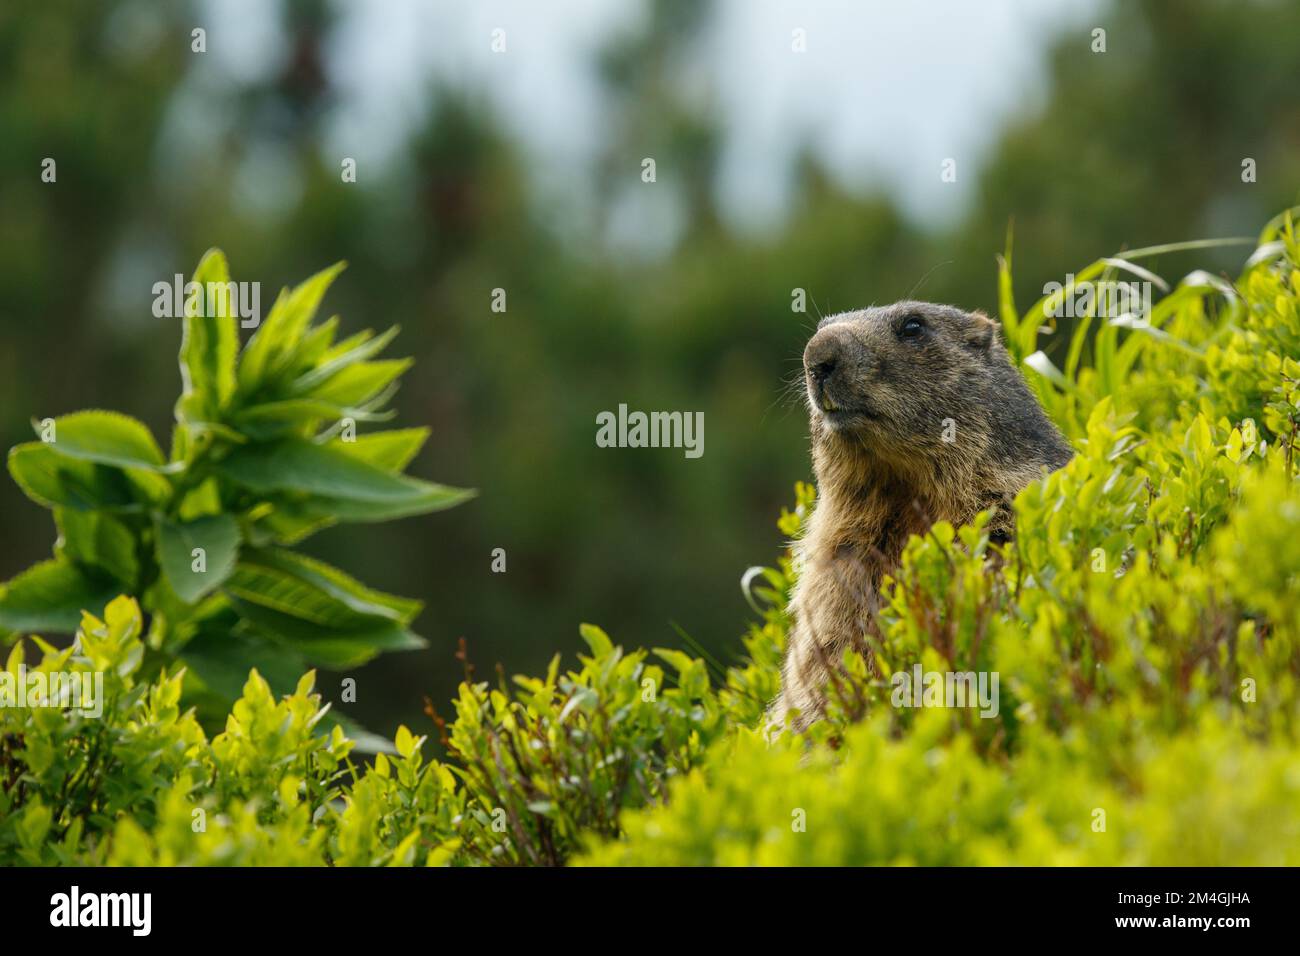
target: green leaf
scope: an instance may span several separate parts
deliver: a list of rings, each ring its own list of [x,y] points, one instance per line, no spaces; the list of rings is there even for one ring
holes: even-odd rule
[[[265,677],[275,694],[290,693],[307,665],[302,656],[289,647],[266,642],[223,626],[224,617],[211,622],[205,622],[180,652],[181,659],[211,691],[227,699],[238,699],[252,667]]]
[[[673,667],[679,675],[685,674],[696,663],[695,659],[684,652],[676,649],[660,648],[654,648],[652,652]]]
[[[14,447],[7,456],[10,475],[29,498],[47,508],[63,507],[86,511],[104,509],[131,511],[164,500],[171,494],[171,487],[166,478],[154,472],[138,469],[122,469],[64,456],[44,442],[29,442]]]
[[[256,567],[288,576],[315,588],[360,614],[388,618],[408,625],[418,614],[424,605],[420,601],[392,595],[367,587],[341,570],[321,561],[283,549],[268,548],[249,551],[241,565],[242,569]]]
[[[88,410],[65,415],[53,420],[52,440],[45,442],[51,449],[66,457],[121,467],[160,470],[164,465],[163,455],[152,435],[144,424],[130,417],[114,412],[99,410]],[[45,429],[38,421],[32,423],[39,437]]]
[[[429,428],[412,428],[391,430],[359,436],[352,442],[335,439],[328,446],[386,471],[400,473],[420,451],[429,436]]]
[[[94,566],[106,572],[124,586],[124,590],[132,590],[139,575],[139,564],[136,552],[136,537],[125,524],[107,512],[56,509],[55,518],[60,537],[55,551],[81,564]]]
[[[347,417],[357,421],[387,421],[394,417],[395,412],[374,412],[364,407],[348,407],[318,399],[292,399],[263,403],[245,408],[236,415],[234,421],[242,433],[253,440],[268,440],[296,432],[325,420],[337,422]]]
[[[345,406],[366,404],[372,397],[381,393],[411,366],[412,360],[408,358],[361,363],[347,367],[308,393],[308,397]]]
[[[254,521],[249,534],[249,541],[259,547],[271,544],[293,545],[320,530],[338,523],[335,517],[326,510],[317,510],[312,498],[299,496],[274,494],[269,496],[266,503],[270,508],[256,508]]]
[[[330,285],[346,264],[341,262],[316,274],[290,292],[282,293],[246,347],[237,374],[240,391],[247,396],[255,393],[271,375],[288,364]]]
[[[227,595],[298,618],[316,627],[343,629],[367,628],[379,623],[406,624],[419,609],[415,603],[370,591],[337,570],[325,564],[294,556],[291,560],[284,551],[251,550],[243,556],[225,583],[224,590]]]
[[[274,609],[253,601],[230,597],[231,606],[255,630],[293,649],[311,663],[335,669],[346,669],[364,664],[382,652],[420,649],[427,646],[427,642],[395,622],[372,618],[370,624],[348,628],[323,626],[306,620],[297,614]]]
[[[290,387],[290,391],[295,394],[307,394],[318,388],[344,369],[356,363],[365,361],[381,352],[399,332],[400,327],[394,326],[378,337],[366,339],[356,346],[330,358],[301,375]]]
[[[339,316],[333,316],[325,322],[308,330],[295,350],[291,367],[293,371],[312,368],[322,362],[325,355],[332,346],[340,321]]]
[[[381,520],[449,508],[473,496],[473,492],[391,474],[333,447],[294,438],[273,444],[251,444],[233,450],[217,467],[226,478],[255,492],[300,492],[316,498],[322,510],[329,509],[342,520]]]
[[[97,613],[118,594],[120,587],[103,577],[89,572],[65,558],[57,558],[34,565],[0,588],[0,627],[19,632],[75,633],[81,621],[83,611]]]
[[[613,650],[613,645],[611,640],[605,632],[598,626],[586,623],[582,623],[579,628],[581,637],[588,645],[594,656],[600,657],[609,653]]]
[[[394,745],[397,752],[403,758],[408,757],[415,750],[415,738],[404,724],[399,726],[396,732],[394,740]]]
[[[238,345],[237,317],[234,311],[234,288],[230,281],[226,260],[221,250],[211,249],[203,256],[191,280],[201,287],[197,314],[190,315],[191,305],[187,298],[179,360],[183,385],[182,397],[178,403],[178,416],[184,421],[215,421],[234,393],[236,382],[235,368]]]
[[[209,477],[185,492],[175,511],[177,517],[184,522],[203,517],[217,515],[223,512],[220,494],[220,485],[216,477]]]
[[[1011,243],[1012,236],[1011,227],[1008,225],[1007,242],[1005,256],[997,256],[998,270],[998,290],[999,316],[1003,331],[1003,341],[1012,353],[1013,359],[1021,357],[1018,353],[1019,345],[1018,333],[1020,324],[1020,317],[1015,307],[1011,269]]]
[[[1025,357],[1022,363],[1063,390],[1072,393],[1075,389],[1074,384],[1055,366],[1044,352],[1039,350]]]
[[[383,650],[415,649],[426,646],[425,641],[405,628],[422,607],[419,602],[389,595],[365,587],[338,569],[318,561],[278,549],[249,550],[242,558],[222,589],[239,615],[258,629],[293,647],[313,662],[332,667],[349,666],[364,662]]]
[[[239,528],[233,516],[223,514],[205,517],[187,522],[176,522],[159,515],[155,516],[158,562],[171,587],[184,602],[192,604],[216,588],[229,576],[235,565],[240,539]],[[195,570],[195,564],[202,558],[203,570]],[[201,548],[202,555],[194,554]]]

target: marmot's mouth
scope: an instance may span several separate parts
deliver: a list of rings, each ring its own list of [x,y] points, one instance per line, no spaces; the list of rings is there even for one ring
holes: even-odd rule
[[[841,427],[850,425],[856,422],[867,421],[878,417],[863,407],[843,407],[839,406],[831,407],[822,406],[821,413],[825,421],[833,427]]]
[[[826,423],[834,429],[848,426],[856,422],[860,423],[878,417],[869,409],[860,403],[849,405],[840,403],[825,384],[820,383],[815,388],[810,386],[809,393],[814,408],[819,412]]]

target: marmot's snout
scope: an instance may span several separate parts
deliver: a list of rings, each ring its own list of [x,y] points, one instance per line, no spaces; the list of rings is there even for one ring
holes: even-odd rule
[[[866,361],[866,351],[847,326],[840,324],[823,327],[810,339],[804,353],[804,362],[809,398],[814,407],[832,416],[862,410],[862,397],[854,394],[853,383],[861,381]]]

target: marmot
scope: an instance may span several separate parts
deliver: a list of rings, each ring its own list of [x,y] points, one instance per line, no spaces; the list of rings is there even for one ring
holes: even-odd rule
[[[818,498],[804,536],[795,546],[801,569],[790,605],[792,623],[782,674],[782,690],[769,712],[774,725],[782,726],[791,707],[800,711],[792,726],[799,731],[824,714],[828,668],[839,664],[846,645],[861,644],[882,576],[896,567],[909,535],[925,533],[940,518],[960,526],[986,507],[997,509],[988,531],[992,541],[1006,542],[1013,532],[1012,498],[1030,481],[1069,462],[1071,447],[1038,405],[1001,342],[995,322],[979,311],[968,313],[951,306],[907,301],[824,318],[805,348],[804,364]]]

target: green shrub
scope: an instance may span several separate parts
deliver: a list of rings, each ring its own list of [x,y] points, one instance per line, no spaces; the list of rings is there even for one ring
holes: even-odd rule
[[[62,633],[75,631],[83,609],[97,610],[119,592],[136,597],[147,613],[147,665],[153,673],[179,659],[191,669],[190,695],[209,696],[222,713],[254,664],[278,687],[287,691],[308,664],[348,669],[384,651],[424,646],[410,627],[422,605],[367,588],[338,569],[295,553],[290,546],[333,523],[382,521],[453,506],[470,494],[401,474],[427,438],[426,429],[403,429],[356,435],[357,424],[391,418],[385,408],[410,360],[377,360],[398,329],[376,336],[368,330],[335,342],[338,317],[313,325],[320,301],[343,265],[333,266],[281,295],[241,350],[233,296],[209,293],[231,288],[225,257],[215,249],[204,256],[192,278],[200,291],[187,299],[180,358],[183,387],[167,457],[143,423],[113,412],[85,411],[33,423],[40,440],[16,446],[9,454],[9,472],[30,499],[52,510],[58,535],[54,556],[0,587],[0,629]]]
[[[379,753],[371,767],[361,772],[349,758],[354,745],[337,725],[326,731],[321,722],[328,709],[313,692],[314,672],[301,678],[294,693],[277,701],[266,682],[254,669],[220,732],[209,741],[191,711],[180,710],[183,672],[138,680],[144,648],[137,602],[121,597],[110,604],[102,621],[87,614],[73,646],[61,651],[37,640],[43,656],[32,672],[103,673],[103,712],[97,719],[53,708],[0,706],[0,864],[249,865],[391,864],[437,860],[465,803],[446,767],[421,759],[422,740],[399,728],[393,758]],[[17,677],[24,655],[22,642],[10,654],[6,672]]]
[[[962,529],[941,523],[909,543],[865,636],[871,659],[849,651],[826,718],[801,735],[764,733],[764,707],[777,691],[789,593],[799,571],[789,556],[744,578],[760,615],[744,639],[745,658],[727,670],[679,651],[625,653],[595,626],[581,628],[590,650],[576,670],[492,685],[466,677],[445,735],[447,763],[422,759],[423,739],[399,727],[395,756],[358,768],[343,732],[326,729],[310,675],[279,701],[254,670],[221,733],[210,739],[181,702],[182,673],[146,670],[142,617],[130,599],[111,603],[102,622],[86,615],[75,645],[61,652],[34,638],[43,670],[104,671],[106,704],[101,720],[51,709],[0,707],[0,863],[558,864],[721,865],[782,864],[1300,864],[1300,498],[1296,444],[1300,404],[1300,249],[1288,219],[1271,225],[1235,286],[1193,276],[1155,304],[1148,326],[1075,332],[1060,370],[1037,347],[1052,304],[1043,301],[1022,316],[1004,294],[1003,328],[1045,404],[1073,439],[1078,454],[1068,466],[1032,484],[1016,499],[1017,537],[1005,548],[989,544],[984,515]],[[961,708],[894,706],[894,674],[922,669],[1000,675],[997,714]],[[816,500],[803,484],[779,528],[796,539]]]

